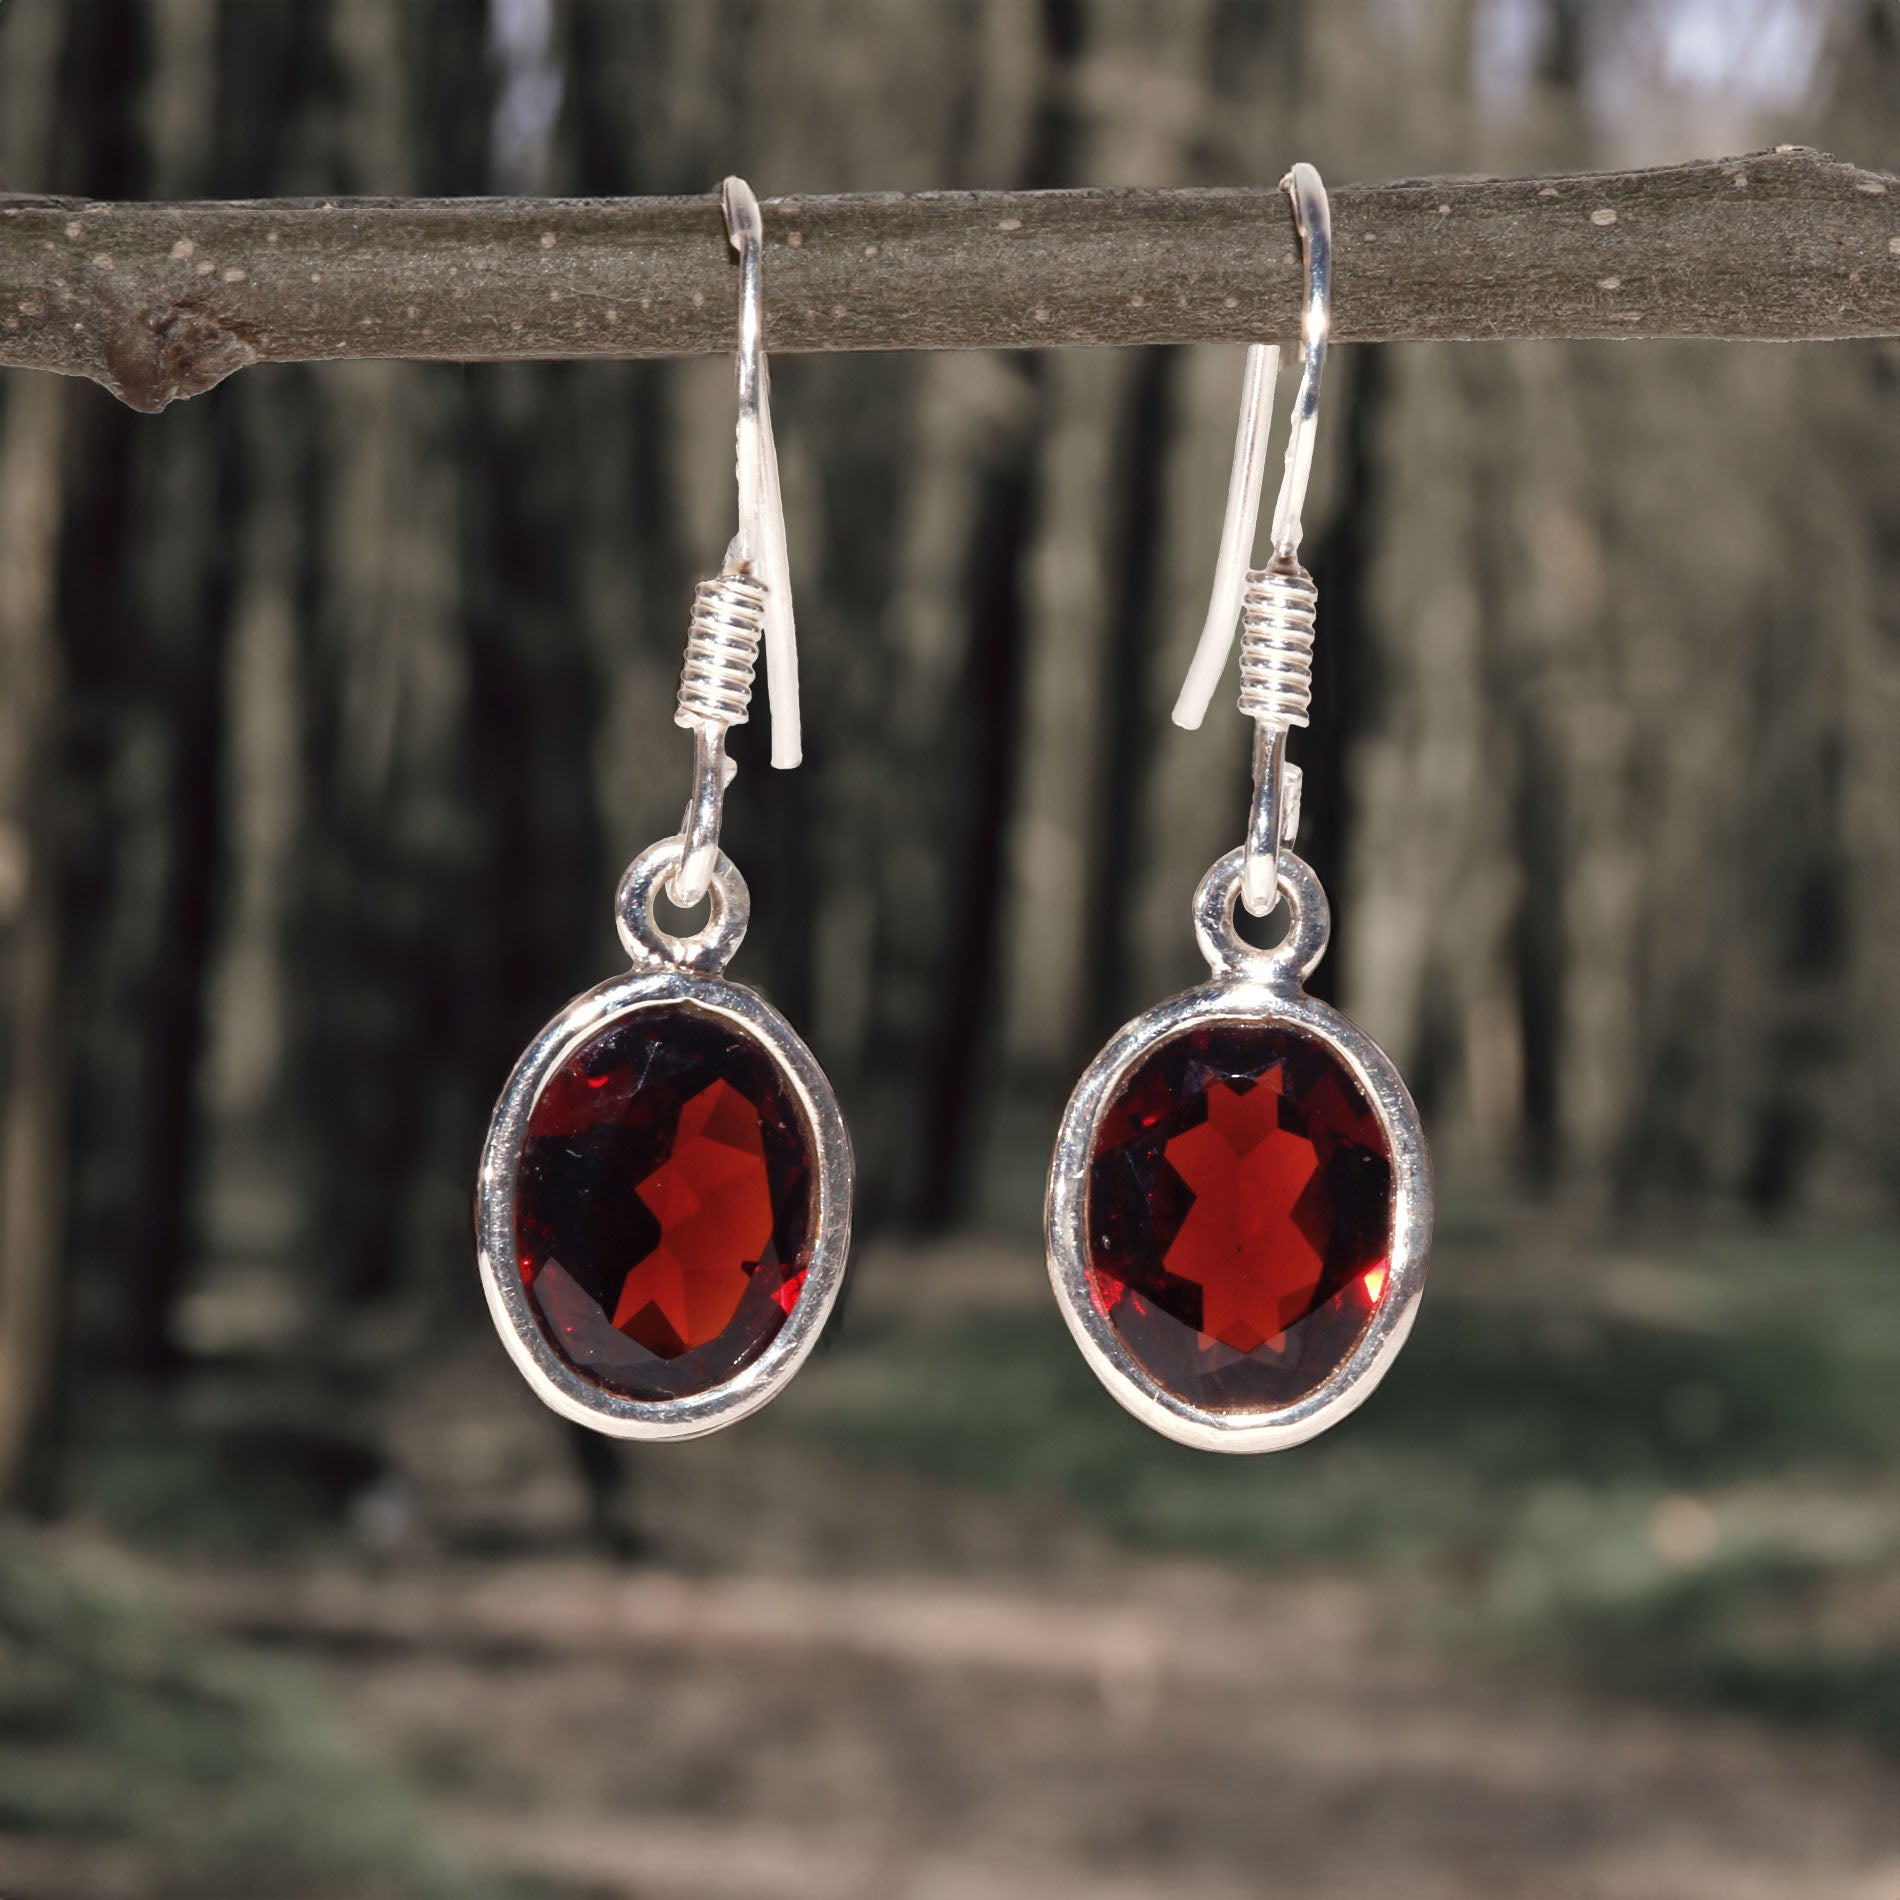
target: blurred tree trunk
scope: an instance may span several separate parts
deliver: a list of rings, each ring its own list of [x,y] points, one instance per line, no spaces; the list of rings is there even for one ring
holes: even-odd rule
[[[323,584],[300,628],[298,713],[305,792],[290,917],[289,1067],[304,1128],[312,1278],[348,1306],[399,1290],[413,1237],[410,1221],[437,1086],[453,1037],[455,987],[435,963],[450,918],[465,910],[456,872],[468,842],[459,803],[467,695],[466,646],[461,630],[461,461],[447,375],[375,362],[338,366],[316,411],[314,549]],[[372,0],[339,0],[328,12],[327,56],[340,83],[330,118],[335,188],[404,193],[421,188],[418,95],[431,84],[431,62],[409,38],[403,13]]]
[[[0,1098],[0,1506],[50,1511],[58,1497],[58,1430],[65,1323],[71,1299],[66,1253],[70,1041],[65,966],[65,836],[61,821],[66,712],[56,608],[68,388],[46,379],[13,375],[0,382]],[[12,24],[0,70],[0,181],[9,186],[50,179],[64,22],[56,9],[43,8]]]
[[[67,1093],[66,1007],[61,978],[61,862],[57,824],[62,698],[54,609],[65,387],[49,379],[10,378],[0,410],[0,676],[7,682],[0,706],[0,1088],[0,1504],[46,1509],[54,1502],[56,1471],[51,1442],[62,1331]]]
[[[1801,487],[1813,517],[1813,559],[1838,578],[1833,604],[1841,623],[1838,735],[1817,759],[1795,762],[1804,783],[1821,782],[1829,795],[1822,812],[1802,809],[1802,818],[1838,826],[1839,852],[1831,889],[1820,894],[1834,914],[1794,911],[1787,936],[1797,962],[1822,983],[1835,1015],[1826,1066],[1812,1100],[1814,1123],[1805,1177],[1789,1183],[1790,1193],[1865,1215],[1891,1209],[1900,1174],[1900,990],[1900,589],[1900,535],[1893,516],[1900,485],[1900,343],[1856,345],[1842,355],[1820,422],[1824,478]],[[1900,92],[1900,12],[1879,0],[1856,0],[1837,10],[1831,137],[1869,166],[1900,168],[1900,136],[1893,105]]]
[[[1147,734],[1138,729],[1153,629],[1152,557],[1161,535],[1155,504],[1170,416],[1172,352],[1066,351],[1051,353],[1033,466],[1037,504],[1026,568],[1023,710],[1005,838],[1006,962],[1001,1000],[1003,1050],[1011,1072],[1036,1092],[1039,1120],[1051,1120],[1118,1000],[1129,831],[1139,807]],[[1107,111],[1077,112],[1066,134],[1069,174],[1058,182],[1182,182],[1192,124],[1168,114],[1135,139]],[[1150,48],[1139,8],[1099,4],[1081,10],[1087,26],[1064,84],[1079,101],[1108,95]],[[1211,9],[1179,7],[1164,63],[1151,67],[1150,82],[1191,94],[1204,83]]]
[[[74,1091],[71,1251],[91,1353],[154,1375],[170,1364],[170,1310],[192,1252],[203,987],[218,855],[218,724],[220,416],[212,410],[162,439],[79,395],[69,401],[57,614],[65,645],[73,774],[65,798],[70,858],[62,965],[73,994]],[[56,143],[46,184],[88,196],[202,188],[207,141],[209,0],[171,0],[149,7],[89,0],[67,11]]]
[[[224,840],[224,659],[228,618],[227,527],[241,507],[229,470],[228,405],[177,416],[164,435],[140,427],[133,436],[126,595],[137,744],[149,762],[154,795],[140,822],[151,833],[141,854],[153,883],[141,1000],[145,1064],[129,1187],[115,1358],[143,1375],[162,1376],[176,1364],[173,1314],[196,1250],[203,1123],[198,1094],[215,898]],[[151,0],[145,19],[146,64],[141,83],[145,190],[159,197],[194,197],[208,190],[217,104],[213,0]]]

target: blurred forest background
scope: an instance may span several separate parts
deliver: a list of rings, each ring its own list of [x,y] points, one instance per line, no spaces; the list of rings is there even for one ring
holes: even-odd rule
[[[773,373],[805,671],[806,767],[771,773],[762,718],[740,733],[726,839],[755,896],[740,965],[806,1034],[840,1091],[859,1152],[868,1284],[787,1416],[638,1468],[567,1442],[515,1387],[476,1295],[467,1203],[484,1117],[519,1048],[562,1000],[618,967],[610,897],[625,860],[677,824],[691,751],[670,715],[691,587],[732,528],[730,363],[265,367],[153,420],[75,382],[0,374],[0,1497],[0,1893],[341,1892],[1140,1893],[1250,1892],[1248,1766],[1305,1743],[1245,1731],[1144,1834],[1095,1809],[1209,1681],[1131,1703],[1087,1657],[1060,1693],[1114,1721],[1040,1711],[1042,1796],[999,1779],[929,1820],[954,1743],[1016,1708],[992,1672],[1067,1650],[1032,1621],[914,1705],[882,1678],[911,1648],[721,1676],[765,1599],[643,1597],[577,1534],[685,1574],[892,1577],[892,1628],[969,1629],[920,1578],[973,1574],[1074,1634],[1046,1594],[1079,1578],[1118,1614],[1258,1632],[1262,1606],[1341,1636],[1308,1725],[1371,1706],[1351,1658],[1394,1640],[1376,1691],[1442,1706],[1434,1655],[1510,1625],[1515,1667],[1690,1706],[1681,1732],[1509,1695],[1422,1734],[1423,1781],[1380,1768],[1385,1719],[1341,1731],[1339,1779],[1262,1811],[1302,1838],[1348,1787],[1394,1788],[1346,1864],[1316,1858],[1302,1891],[1700,1895],[1895,1892],[1900,1850],[1874,1749],[1900,1747],[1900,1247],[1900,347],[1634,344],[1342,348],[1330,365],[1307,547],[1322,610],[1303,847],[1334,895],[1336,941],[1318,982],[1391,1050],[1429,1119],[1448,1208],[1439,1297],[1375,1421],[1269,1478],[1147,1444],[1072,1367],[1036,1284],[1040,1184],[1059,1103],[1109,1029],[1196,975],[1188,900],[1242,824],[1248,726],[1230,710],[1188,735],[1166,721],[1205,603],[1232,441],[1237,350],[781,358]],[[5,0],[0,7],[0,189],[118,198],[702,192],[736,170],[761,192],[1271,182],[1298,156],[1333,180],[1623,166],[1802,142],[1900,170],[1900,11],[1891,0],[707,0]],[[580,1623],[622,1602],[627,1782],[552,1833],[574,1746],[511,1657],[544,1619],[475,1612],[486,1587]],[[1428,1786],[1535,1732],[1557,1805],[1456,1825]],[[908,1885],[924,1834],[954,1824],[1010,1848],[1025,1874]],[[871,1706],[910,1710],[879,1795],[854,1794]],[[522,1760],[474,1762],[468,1730],[505,1707]],[[814,1765],[783,1789],[756,1759],[794,1737]],[[469,1615],[457,1664],[403,1647]],[[1799,1770],[1774,1720],[1835,1730]],[[691,1772],[661,1746],[669,1721],[698,1737]]]

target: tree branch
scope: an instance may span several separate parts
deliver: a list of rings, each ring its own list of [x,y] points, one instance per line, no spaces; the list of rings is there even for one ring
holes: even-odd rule
[[[89,376],[138,409],[156,411],[252,363],[366,357],[475,361],[721,353],[733,347],[737,280],[714,195],[610,200],[369,200],[111,204],[13,196],[0,199],[0,364]],[[1635,172],[1514,180],[1453,179],[1342,186],[1333,193],[1336,340],[1646,337],[1813,339],[1900,335],[1900,182],[1799,147]],[[1297,239],[1278,191],[1196,189],[863,195],[767,200],[766,341],[773,351],[1233,342],[1296,332],[1300,286]]]

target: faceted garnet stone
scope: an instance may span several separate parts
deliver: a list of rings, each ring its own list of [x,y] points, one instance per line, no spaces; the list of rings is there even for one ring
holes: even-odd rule
[[[1227,1024],[1181,1032],[1132,1068],[1100,1117],[1089,1165],[1086,1212],[1090,1298],[1156,1381],[1205,1411],[1256,1410],[1287,1404],[1318,1387],[1346,1359],[1385,1289],[1392,1213],[1392,1167],[1382,1127],[1357,1083],[1325,1045],[1284,1026]]]
[[[696,1395],[725,1381],[764,1352],[796,1304],[807,1272],[815,1212],[815,1175],[809,1134],[777,1064],[756,1040],[728,1020],[683,1005],[638,1009],[584,1043],[546,1082],[530,1116],[516,1184],[516,1231],[521,1272],[549,1339],[573,1366],[610,1391],[648,1401]]]

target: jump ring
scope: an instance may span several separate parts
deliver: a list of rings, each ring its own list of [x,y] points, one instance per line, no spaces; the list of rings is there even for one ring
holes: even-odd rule
[[[678,835],[657,841],[633,860],[620,881],[615,900],[616,923],[623,946],[636,963],[655,963],[702,972],[720,972],[742,943],[749,922],[750,894],[742,874],[722,852],[716,857],[708,889],[710,916],[702,929],[683,938],[661,929],[654,916],[655,901],[679,867],[685,853],[685,840]]]
[[[1264,950],[1246,942],[1235,927],[1235,910],[1244,877],[1246,849],[1240,846],[1219,859],[1208,871],[1197,890],[1193,911],[1196,939],[1215,976],[1297,986],[1322,960],[1330,937],[1330,906],[1315,872],[1289,848],[1280,851],[1277,886],[1291,913],[1286,934],[1280,943]]]

